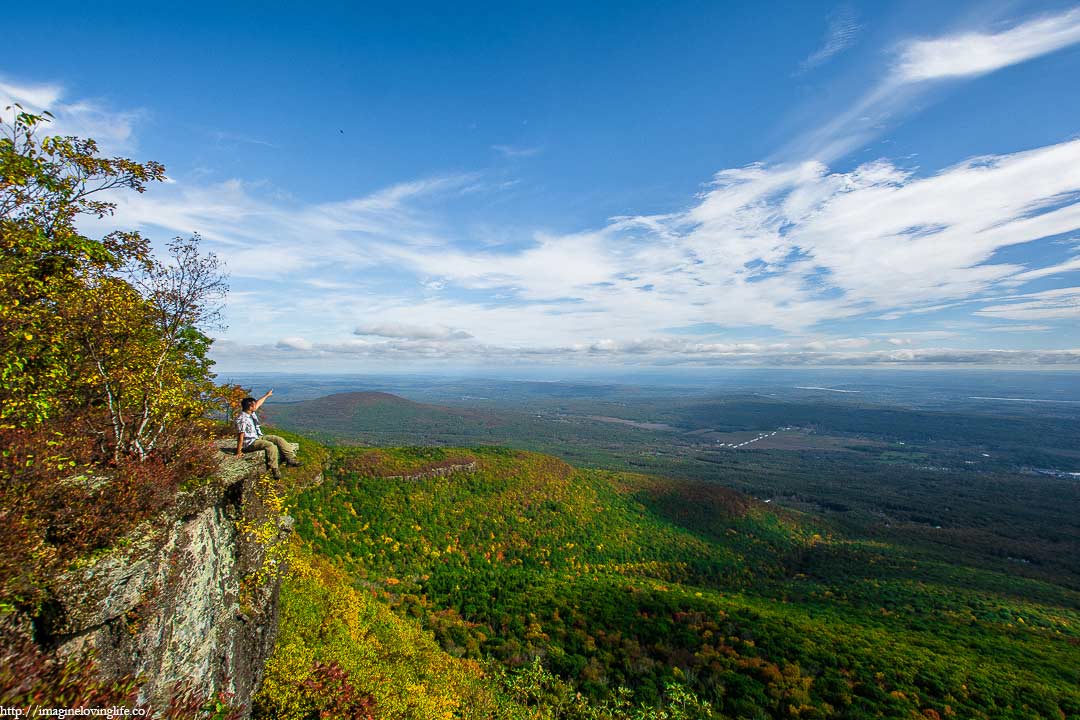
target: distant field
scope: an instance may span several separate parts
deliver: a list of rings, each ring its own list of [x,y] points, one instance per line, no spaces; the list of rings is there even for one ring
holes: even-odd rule
[[[664,431],[670,431],[674,432],[678,429],[664,423],[652,423],[629,420],[615,417],[603,416],[597,416],[587,416],[587,419],[603,422],[622,424],[647,430]]]

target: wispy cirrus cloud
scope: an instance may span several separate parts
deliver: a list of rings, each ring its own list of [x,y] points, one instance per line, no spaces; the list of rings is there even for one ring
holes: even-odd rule
[[[99,101],[89,99],[69,100],[63,86],[55,83],[27,83],[0,79],[0,109],[18,104],[26,111],[34,113],[50,112],[54,118],[42,129],[45,135],[75,136],[95,139],[105,154],[129,152],[135,145],[134,128],[136,122],[146,114],[141,110],[116,110]]]
[[[277,149],[277,145],[269,141],[247,135],[243,133],[238,133],[221,130],[212,130],[207,132],[219,145],[236,143],[262,146]]]
[[[788,143],[778,156],[782,160],[800,160],[810,158],[829,163],[866,144],[898,118],[910,113],[924,94],[939,83],[982,75],[1043,56],[1080,43],[1080,7],[1061,13],[1030,18],[999,31],[963,30],[928,38],[906,39],[896,44],[892,51],[892,62],[880,81],[847,107],[826,122]]]
[[[1063,262],[1048,266],[1019,273],[1010,278],[1010,281],[1020,283],[1027,282],[1045,277],[1062,276],[1080,270],[1080,255],[1069,258]]]
[[[712,187],[688,210],[672,215],[618,218],[597,231],[557,237],[539,235],[532,246],[509,253],[468,253],[451,246],[436,254],[404,248],[385,248],[399,263],[452,286],[502,292],[518,301],[547,305],[548,314],[581,315],[602,312],[607,323],[630,328],[665,318],[687,324],[764,325],[799,332],[821,321],[889,311],[896,317],[950,300],[967,302],[982,293],[1073,268],[1072,261],[1034,269],[1018,264],[992,262],[1000,249],[1080,229],[1080,205],[1074,202],[1031,217],[1027,208],[1080,186],[1080,140],[1010,155],[975,158],[922,179],[881,160],[844,173],[831,173],[820,163],[773,167],[759,165],[719,172]]]
[[[985,331],[990,332],[1025,333],[1040,333],[1054,330],[1054,326],[1041,324],[1016,324],[1012,325],[997,325],[984,328]]]
[[[822,65],[834,56],[853,45],[861,29],[856,11],[849,6],[843,6],[830,15],[824,40],[821,46],[800,63],[798,73],[806,73]]]
[[[392,185],[368,194],[346,200],[303,204],[277,198],[262,185],[235,179],[209,184],[177,179],[167,187],[144,194],[124,194],[116,197],[116,213],[104,225],[160,230],[183,235],[198,232],[214,244],[228,263],[233,276],[268,280],[288,274],[305,274],[316,284],[333,284],[340,272],[362,270],[380,262],[379,244],[389,242],[422,246],[431,244],[435,227],[420,207],[429,200],[466,191],[477,180],[477,174],[466,174],[428,178]],[[320,278],[319,269],[334,270]]]
[[[988,305],[975,311],[976,315],[998,319],[1030,321],[1035,320],[1068,319],[1080,319],[1080,287],[1069,287],[1042,291],[1019,296],[1012,302]]]
[[[504,158],[509,159],[516,159],[532,157],[540,154],[544,149],[540,147],[520,146],[501,144],[491,145],[492,149]]]

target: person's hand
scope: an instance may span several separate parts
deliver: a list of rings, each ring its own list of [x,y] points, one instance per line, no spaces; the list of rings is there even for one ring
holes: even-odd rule
[[[243,454],[242,451],[238,451],[235,453],[235,457],[242,457]]]

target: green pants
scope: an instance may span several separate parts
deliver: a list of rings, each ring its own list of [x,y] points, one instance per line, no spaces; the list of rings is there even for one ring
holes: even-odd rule
[[[285,439],[275,435],[264,435],[242,449],[244,453],[258,452],[264,450],[268,469],[277,469],[279,462],[279,453],[288,461],[296,460],[294,445]]]

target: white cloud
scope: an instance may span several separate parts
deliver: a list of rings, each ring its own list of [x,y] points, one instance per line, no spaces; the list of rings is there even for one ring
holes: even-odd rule
[[[337,276],[371,267],[387,259],[382,246],[430,246],[435,230],[416,206],[419,202],[464,191],[478,176],[470,174],[429,178],[393,185],[369,194],[347,200],[304,205],[273,197],[267,188],[235,179],[209,185],[182,179],[144,194],[125,193],[113,198],[117,204],[115,215],[104,222],[87,221],[84,226],[104,231],[113,226],[183,235],[199,232],[224,259],[233,277],[271,280],[292,275],[306,278],[313,287],[351,286]]]
[[[900,82],[917,82],[980,75],[1041,56],[1080,42],[1080,7],[1063,13],[1036,18],[997,33],[967,32],[931,39],[910,41],[901,45],[898,60],[893,72]]]
[[[313,349],[313,343],[301,337],[286,337],[277,342],[276,347],[280,349],[308,351]]]
[[[1080,270],[1080,256],[1075,256],[1065,261],[1058,264],[1016,274],[1009,280],[1019,282],[1026,282],[1041,278],[1059,275]]]
[[[583,233],[557,237],[539,235],[533,246],[516,253],[469,253],[452,249],[438,253],[403,246],[387,246],[382,249],[386,255],[407,263],[426,275],[440,277],[458,282],[465,287],[486,289],[513,286],[521,297],[531,300],[552,300],[574,295],[577,288],[610,280],[610,258],[604,234]]]
[[[316,343],[310,348],[302,349],[279,343],[275,345],[246,345],[222,341],[214,346],[214,357],[224,368],[279,367],[309,367],[314,360],[341,369],[352,367],[358,362],[384,364],[388,367],[400,367],[402,362],[483,363],[487,366],[523,363],[536,364],[617,364],[710,366],[721,365],[748,366],[824,366],[847,365],[882,366],[962,365],[981,366],[1068,366],[1080,364],[1080,348],[1057,350],[960,350],[945,348],[892,348],[877,350],[822,349],[778,343],[700,344],[653,340],[623,343],[608,339],[574,345],[543,348],[521,348],[473,343],[449,344],[429,340],[391,339],[380,341],[351,339],[334,343]]]
[[[907,345],[913,344],[917,342],[950,340],[957,338],[959,333],[952,330],[920,330],[918,331],[897,331],[890,333],[874,333],[873,336],[878,337],[886,337],[889,344],[896,345],[900,344]]]
[[[1045,332],[1053,330],[1055,328],[1049,325],[1027,324],[1021,324],[1017,325],[1001,325],[982,328],[987,331],[996,332],[1021,332],[1025,333],[1034,332]]]
[[[6,106],[15,103],[22,105],[27,111],[38,112],[45,110],[51,110],[58,105],[63,92],[61,86],[54,84],[19,84],[0,82],[0,104]]]
[[[761,324],[792,330],[806,328],[818,321],[889,309],[896,311],[948,300],[964,300],[1008,278],[1028,279],[1051,271],[990,262],[997,249],[1080,228],[1080,204],[1069,205],[1029,218],[1027,209],[1041,200],[1080,188],[1080,140],[1027,152],[965,162],[927,178],[916,178],[881,161],[844,174],[830,174],[819,164],[772,168],[760,166],[718,173],[716,184],[688,212],[659,218],[621,218],[600,231],[557,238],[541,237],[532,248],[511,254],[400,255],[424,273],[472,288],[508,287],[522,300],[576,299],[587,309],[601,309],[616,328],[625,314],[643,323],[663,316],[676,323],[712,322],[730,326]]]
[[[382,323],[373,325],[366,325],[355,328],[354,334],[362,336],[371,336],[400,339],[429,340],[464,340],[472,338],[471,334],[461,330],[457,330],[443,326],[433,327],[416,326],[397,323]]]

